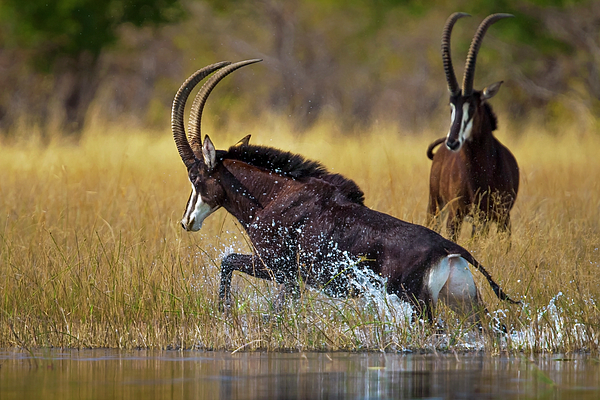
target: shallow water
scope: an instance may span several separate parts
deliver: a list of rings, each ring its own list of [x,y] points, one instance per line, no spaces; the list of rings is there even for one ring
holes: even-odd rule
[[[436,398],[521,399],[536,398],[559,399],[600,399],[600,360],[586,355],[544,355],[530,359],[520,356],[488,356],[481,353],[451,354],[313,353],[240,353],[189,351],[49,350],[32,354],[16,351],[0,351],[0,399],[214,399],[359,399]]]

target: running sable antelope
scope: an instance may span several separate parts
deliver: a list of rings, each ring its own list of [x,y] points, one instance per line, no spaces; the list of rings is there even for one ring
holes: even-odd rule
[[[430,144],[427,150],[427,157],[432,160],[427,225],[431,226],[442,211],[448,211],[447,230],[449,238],[456,242],[464,217],[470,214],[482,217],[484,233],[488,230],[490,221],[496,222],[499,230],[510,234],[510,211],[515,203],[519,184],[519,169],[513,154],[493,136],[493,131],[497,129],[497,119],[488,102],[499,91],[502,81],[494,83],[480,91],[472,89],[477,55],[484,36],[488,28],[496,21],[513,16],[509,14],[492,14],[482,21],[471,43],[465,67],[462,88],[459,87],[452,65],[450,47],[451,31],[457,20],[469,14],[455,13],[449,17],[444,28],[442,38],[442,58],[450,95],[451,125],[446,138],[441,138]],[[445,144],[433,155],[433,149],[445,140]],[[476,234],[475,225],[471,233]]]
[[[364,194],[354,182],[338,174],[329,173],[319,162],[307,160],[301,156],[270,147],[251,145],[248,136],[227,150],[216,150],[208,135],[201,141],[201,117],[208,96],[220,80],[238,68],[260,61],[255,59],[234,63],[222,62],[200,69],[184,82],[174,98],[172,112],[172,131],[179,153],[187,169],[192,189],[181,224],[188,231],[198,231],[207,217],[223,206],[244,228],[253,246],[253,254],[229,254],[221,262],[220,300],[227,307],[231,306],[230,288],[233,271],[240,271],[258,278],[273,280],[282,285],[278,302],[288,294],[298,294],[300,278],[307,286],[319,288],[329,295],[342,297],[360,293],[352,285],[352,275],[359,270],[368,271],[387,279],[386,289],[411,303],[431,320],[433,308],[440,297],[455,309],[468,313],[483,308],[468,263],[474,265],[486,278],[498,297],[514,303],[468,251],[427,228],[405,222],[368,208],[364,204]],[[200,81],[213,72],[196,96],[190,111],[189,138],[185,132],[183,118],[185,105],[190,92]]]

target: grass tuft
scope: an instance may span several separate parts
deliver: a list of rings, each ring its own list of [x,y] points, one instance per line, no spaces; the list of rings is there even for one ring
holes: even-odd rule
[[[521,188],[512,214],[513,232],[510,239],[495,232],[472,240],[466,223],[459,241],[482,263],[512,298],[523,301],[522,307],[499,302],[483,278],[473,271],[490,315],[481,332],[442,306],[437,312],[445,333],[440,333],[417,318],[414,322],[406,305],[393,296],[370,295],[359,299],[336,300],[304,287],[299,300],[290,302],[281,313],[274,310],[278,290],[273,284],[237,274],[233,278],[234,301],[229,314],[218,311],[219,261],[228,252],[249,252],[249,244],[237,222],[223,210],[210,217],[200,233],[183,232],[178,225],[188,194],[189,182],[170,135],[158,136],[115,130],[101,134],[90,132],[76,145],[55,140],[44,146],[33,143],[0,143],[0,294],[0,347],[139,348],[179,348],[226,349],[232,351],[271,350],[307,351],[311,350],[394,351],[486,350],[492,352],[598,352],[600,325],[600,158],[596,157],[600,142],[599,135],[546,135],[532,131],[518,138],[502,138],[518,159],[521,169]],[[285,129],[276,134],[251,130],[253,142],[283,148],[323,162],[329,169],[354,179],[365,192],[367,205],[410,222],[425,223],[430,162],[424,152],[433,135],[418,137],[403,135],[391,129],[348,137],[335,134],[323,125],[298,138]],[[227,148],[246,133],[213,135],[218,148]]]

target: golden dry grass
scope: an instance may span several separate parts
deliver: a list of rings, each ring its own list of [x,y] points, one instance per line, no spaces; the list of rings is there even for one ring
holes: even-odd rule
[[[510,242],[493,231],[489,236],[472,242],[465,226],[460,243],[470,250],[512,297],[523,300],[523,307],[498,302],[477,272],[476,278],[493,319],[486,321],[484,333],[478,333],[440,309],[447,326],[444,334],[435,333],[425,324],[411,321],[399,302],[384,295],[355,300],[332,300],[315,291],[305,290],[300,300],[278,315],[271,307],[276,296],[275,285],[237,274],[234,278],[235,305],[229,316],[218,311],[217,300],[219,258],[228,251],[250,251],[240,227],[223,209],[208,219],[200,233],[185,233],[178,224],[188,195],[189,183],[169,133],[157,136],[124,130],[115,130],[101,133],[89,132],[77,146],[57,139],[45,147],[30,143],[0,144],[0,347],[74,347],[252,349],[282,350],[287,349],[324,350],[485,349],[489,351],[598,351],[600,275],[600,174],[600,136],[567,134],[556,136],[531,131],[517,139],[500,137],[516,155],[521,168],[521,188],[513,214],[513,234]],[[407,136],[390,129],[348,137],[335,134],[325,124],[300,137],[292,136],[287,127],[274,128],[264,132],[252,129],[254,142],[297,152],[355,180],[365,191],[368,206],[411,222],[425,222],[430,162],[425,155],[426,146],[435,135]],[[226,148],[246,133],[212,135],[218,148]],[[494,329],[501,322],[509,328],[510,335],[497,335]]]

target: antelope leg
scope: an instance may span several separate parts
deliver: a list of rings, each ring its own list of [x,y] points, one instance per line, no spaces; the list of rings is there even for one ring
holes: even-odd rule
[[[275,277],[272,270],[266,267],[258,258],[253,256],[253,255],[232,253],[226,256],[221,263],[221,279],[219,293],[220,303],[221,301],[220,307],[222,310],[223,305],[230,306],[231,302],[231,282],[233,271],[239,271],[258,278],[268,280],[274,280]]]

